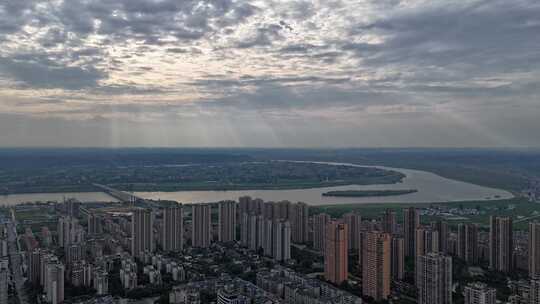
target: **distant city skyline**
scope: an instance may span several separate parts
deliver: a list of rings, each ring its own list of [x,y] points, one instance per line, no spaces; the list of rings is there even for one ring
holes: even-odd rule
[[[540,147],[540,140],[535,131],[540,129],[540,57],[536,50],[540,49],[540,3],[534,0],[400,1],[365,0],[303,1],[218,0],[213,1],[140,0],[50,1],[26,0],[0,2],[0,147],[386,147]]]

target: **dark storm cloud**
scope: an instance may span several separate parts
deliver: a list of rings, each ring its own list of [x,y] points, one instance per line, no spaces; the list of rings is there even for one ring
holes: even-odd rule
[[[279,52],[286,54],[292,53],[295,54],[303,54],[307,53],[312,49],[316,48],[316,46],[311,44],[292,44],[284,47],[279,50]]]
[[[64,0],[58,8],[51,3],[42,3],[50,8],[38,10],[37,6],[40,2],[36,0],[7,0],[7,3],[0,3],[0,35],[13,33],[21,30],[23,26],[37,22],[41,26],[57,26],[49,31],[43,40],[44,46],[49,47],[64,40],[66,33],[71,33],[80,38],[96,33],[107,36],[116,42],[134,39],[157,45],[164,43],[161,39],[170,36],[182,41],[197,40],[212,32],[241,23],[256,12],[256,7],[243,1],[223,0],[204,1],[188,0],[179,1],[175,0],[101,0],[97,1],[77,0]]]
[[[34,118],[40,110],[31,111],[32,103],[48,105],[51,114],[82,127],[84,122],[72,122],[77,119],[119,123],[128,116],[131,121],[165,120],[174,126],[179,116],[189,116],[194,126],[208,128],[208,134],[219,133],[199,117],[215,115],[227,122],[239,118],[238,125],[244,127],[246,121],[257,123],[260,115],[272,114],[270,125],[279,125],[286,133],[298,127],[307,141],[317,142],[322,129],[353,138],[358,134],[345,124],[357,127],[366,119],[365,130],[386,137],[411,127],[410,133],[421,130],[427,139],[424,123],[436,134],[445,134],[449,128],[456,143],[468,129],[457,124],[484,124],[475,135],[486,129],[501,137],[517,136],[509,121],[519,121],[525,125],[538,127],[531,113],[538,113],[540,91],[540,2],[533,0],[403,1],[397,0],[351,1],[346,0],[318,1],[169,0],[67,0],[61,1],[5,0],[0,4],[0,109],[33,116],[27,123],[41,126],[44,122]],[[328,128],[317,127],[317,122],[302,129],[302,122],[315,115],[327,116]],[[513,118],[499,124],[505,128],[498,128],[498,116]],[[56,126],[64,124],[48,117],[47,124]],[[412,138],[405,136],[393,136],[406,144]],[[18,96],[19,89],[35,99]],[[473,136],[464,142],[476,142]]]
[[[377,105],[381,106],[406,103],[415,104],[414,98],[405,93],[392,90],[382,91],[369,86],[351,83],[351,79],[345,78],[317,77],[313,76],[302,77],[264,78],[257,78],[247,76],[240,80],[202,80],[197,84],[212,92],[220,92],[226,95],[216,100],[207,100],[200,103],[213,108],[256,109],[276,110],[307,109],[316,110],[330,108],[351,107],[357,112],[368,106]],[[245,87],[252,87],[252,90],[241,90]]]
[[[270,24],[266,25],[262,25],[256,29],[254,34],[250,37],[243,41],[240,41],[237,45],[238,48],[248,48],[266,46],[271,46],[275,41],[279,41],[284,39],[282,34],[283,26],[278,24]]]
[[[92,67],[74,67],[63,65],[41,56],[22,56],[18,57],[0,57],[0,75],[5,75],[20,83],[24,86],[30,88],[62,88],[70,90],[74,90],[97,86],[98,81],[106,76],[104,73]]]
[[[32,0],[7,0],[0,2],[0,38],[5,34],[13,33],[18,31],[26,24],[31,21],[29,17],[32,15],[28,12],[36,5],[36,2]]]
[[[253,86],[258,86],[276,83],[283,85],[299,83],[318,84],[341,84],[350,81],[350,78],[346,77],[330,77],[308,76],[271,77],[255,77],[248,75],[244,75],[238,79],[211,79],[213,78],[199,80],[193,84],[198,86],[219,88],[220,87],[234,86],[238,87]]]
[[[347,54],[342,50],[336,49],[334,45],[330,44],[326,45],[302,44],[290,44],[281,48],[276,51],[277,55],[284,58],[294,58],[306,60],[317,61],[317,63],[331,64],[337,62],[338,59]]]
[[[199,49],[194,47],[186,48],[181,48],[176,47],[172,48],[169,48],[165,50],[169,53],[176,54],[188,54],[193,56],[194,55],[200,54],[203,52]]]
[[[368,64],[377,65],[389,65],[393,64],[415,66],[420,68],[433,66],[446,68],[472,76],[484,73],[499,72],[507,72],[537,69],[540,62],[540,53],[532,51],[540,48],[540,3],[536,1],[517,1],[486,0],[467,4],[442,5],[427,9],[411,10],[405,13],[393,15],[370,24],[356,27],[350,31],[352,35],[369,32],[386,36],[386,40],[381,45],[359,44],[345,44],[344,49],[353,51]]]
[[[63,29],[55,27],[56,28],[51,28],[48,30],[46,35],[41,39],[40,40],[40,44],[45,48],[49,48],[57,46],[57,45],[65,43],[68,39],[67,34]]]
[[[132,38],[149,42],[159,42],[161,38],[168,36],[174,37],[180,40],[196,40],[202,38],[208,33],[219,29],[214,23],[219,23],[220,27],[229,26],[240,23],[254,13],[256,7],[237,1],[228,0],[202,1],[186,0],[182,1],[170,0],[157,1],[139,0],[107,0],[93,1],[72,0],[64,1],[59,14],[66,27],[76,33],[84,35],[94,32],[123,40]]]
[[[31,47],[31,52],[25,60],[20,54],[3,56],[0,63],[0,75],[11,77],[14,81],[23,83],[29,87],[77,89],[95,87],[100,79],[105,79],[109,73],[102,67],[107,55],[98,48],[120,43],[133,39],[150,46],[160,46],[171,43],[171,37],[177,41],[189,41],[201,39],[208,34],[242,22],[256,12],[256,7],[242,1],[224,0],[203,1],[187,0],[101,0],[97,1],[77,0],[65,0],[59,5],[32,0],[8,0],[0,4],[0,41],[7,34],[17,33],[25,36],[23,27],[30,24],[48,30],[37,40],[42,49]],[[85,39],[92,34],[99,34],[106,38],[96,47],[87,47]],[[196,47],[184,48],[172,47],[167,51],[178,53],[185,49],[192,54],[200,52]],[[125,67],[117,59],[112,59],[109,69],[115,71]],[[59,52],[63,52],[62,58],[54,58],[51,48],[60,48]],[[151,51],[147,49],[142,52]]]

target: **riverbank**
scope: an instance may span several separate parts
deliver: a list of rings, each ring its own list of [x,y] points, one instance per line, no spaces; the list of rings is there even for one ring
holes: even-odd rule
[[[331,191],[322,193],[323,196],[338,197],[376,197],[393,196],[404,195],[414,193],[419,191],[416,189],[406,189],[404,190],[360,190],[338,191]]]
[[[401,183],[368,185],[348,185],[317,188],[293,189],[282,189],[278,190],[264,189],[216,191],[205,191],[141,192],[135,191],[135,195],[143,198],[158,200],[171,200],[186,203],[214,202],[222,200],[236,200],[242,196],[249,196],[267,201],[279,201],[284,200],[295,201],[301,201],[313,206],[324,205],[336,205],[382,203],[400,203],[404,204],[419,203],[469,201],[473,200],[487,202],[499,199],[509,199],[515,196],[511,192],[498,189],[489,188],[445,178],[429,172],[407,169],[383,167],[375,167],[380,170],[391,170],[405,176]],[[0,204],[14,204],[22,202],[34,201],[61,200],[65,198],[75,197],[83,201],[96,201],[100,200],[111,201],[110,197],[105,199],[92,197],[85,197],[81,198],[68,193],[56,193],[52,194],[34,194],[29,198],[25,194],[18,195],[0,196]],[[322,193],[332,191],[402,190],[404,189],[417,189],[418,192],[398,196],[364,197],[333,197],[323,196]],[[340,163],[326,163],[335,166],[364,167],[352,164]],[[120,188],[119,190],[127,190],[131,193],[131,189]],[[52,200],[50,196],[56,196]]]

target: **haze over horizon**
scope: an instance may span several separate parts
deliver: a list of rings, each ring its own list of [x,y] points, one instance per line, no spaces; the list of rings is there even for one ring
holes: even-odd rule
[[[437,0],[290,1],[178,0],[7,0],[0,3],[0,147],[386,147],[540,147],[540,17],[540,2],[533,0],[466,0],[457,2]]]

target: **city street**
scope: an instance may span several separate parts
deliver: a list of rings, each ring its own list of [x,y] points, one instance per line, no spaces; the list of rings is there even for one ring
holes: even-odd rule
[[[20,249],[20,245],[17,238],[16,226],[10,221],[5,225],[7,226],[8,236],[9,263],[13,281],[19,303],[24,304],[29,303],[23,284],[23,276],[21,267],[22,265],[22,258]]]

